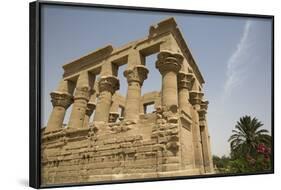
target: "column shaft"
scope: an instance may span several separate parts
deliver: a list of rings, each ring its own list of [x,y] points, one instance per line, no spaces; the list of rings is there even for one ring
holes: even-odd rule
[[[108,122],[109,118],[109,116],[112,100],[112,96],[115,92],[115,91],[119,89],[119,81],[117,77],[110,75],[106,76],[102,76],[99,81],[99,94],[94,118],[94,122]]]
[[[191,89],[194,82],[194,79],[193,74],[180,71],[178,75],[178,83],[179,97],[178,95],[179,107],[182,111],[183,110],[189,114],[190,114],[190,109],[189,96],[189,92]]]
[[[139,112],[141,92],[141,88],[139,83],[137,82],[131,82],[128,87],[126,102],[125,111],[125,120],[138,120],[139,118]]]
[[[62,127],[65,115],[66,109],[71,105],[72,101],[72,96],[73,88],[71,87],[69,82],[65,80],[62,80],[59,85],[58,89],[50,94],[52,100],[51,100],[53,107],[53,109],[48,121],[46,130],[45,131],[47,132],[61,129]]]
[[[128,84],[128,89],[126,98],[125,113],[125,118],[123,119],[128,120],[135,121],[139,120],[140,108],[141,91],[141,87],[143,83],[143,81],[147,78],[148,70],[145,66],[141,65],[137,65],[131,69],[125,71],[123,75],[127,78]]]
[[[200,172],[205,172],[204,167],[203,159],[202,144],[200,130],[199,119],[199,115],[198,111],[200,110],[200,106],[203,95],[203,93],[202,92],[192,91],[190,94],[191,102],[194,108],[192,112],[192,118],[193,122],[192,127],[193,143],[194,147],[195,165],[196,167],[201,169],[202,171]]]
[[[188,89],[184,88],[180,88],[182,89],[179,89],[179,93],[178,97],[179,95],[179,101],[178,99],[179,103],[179,107],[180,109],[184,109],[184,108],[188,107],[188,103],[189,93]]]
[[[209,144],[208,139],[208,132],[206,126],[200,126],[200,130],[202,143],[202,150],[203,154],[204,162],[205,171],[209,173],[212,172],[211,161],[212,163],[212,158],[210,158]]]
[[[209,153],[210,163],[210,172],[213,173],[214,172],[213,159],[212,154],[210,140],[210,136],[208,131],[208,144],[209,150],[208,148]]]
[[[75,99],[74,102],[71,114],[70,116],[69,125],[70,128],[79,128],[83,127],[84,119],[87,107],[87,99]]]
[[[74,97],[74,102],[68,125],[68,127],[73,128],[82,128],[83,126],[85,114],[86,114],[87,104],[89,100],[90,88],[89,73],[86,71],[80,74],[78,79],[77,82],[76,89]]]
[[[107,122],[108,120],[111,104],[112,97],[112,93],[109,91],[101,91],[99,95],[96,109],[94,119],[94,121],[100,122],[99,121]]]
[[[94,88],[94,84],[93,82],[92,87],[90,99],[87,105],[86,111],[84,119],[83,127],[86,128],[84,127],[89,127],[90,119],[91,116],[93,112],[96,107],[96,90]]]
[[[213,165],[211,151],[210,143],[209,138],[209,134],[206,120],[206,116],[208,105],[208,101],[201,101],[200,108],[200,110],[198,111],[200,123],[200,130],[202,145],[203,158],[205,171],[206,172],[210,173],[213,172]]]
[[[64,118],[65,116],[66,109],[64,107],[60,106],[55,106],[53,109],[53,110],[48,121],[47,126],[48,130],[46,131],[51,131],[60,129],[62,127]]]
[[[201,139],[199,123],[199,117],[197,111],[193,111],[192,117],[193,119],[192,129],[193,141],[194,148],[195,164],[196,167],[199,168],[203,169],[203,159],[202,148]]]
[[[86,128],[89,127],[89,120],[90,120],[90,115],[88,115],[86,112],[85,117],[84,117],[83,128]],[[87,112],[87,111],[86,111]]]
[[[158,68],[162,76],[162,102],[162,106],[169,108],[172,106],[178,106],[178,99],[177,78],[177,74],[180,70],[183,58],[182,54],[175,53],[168,51],[164,51],[163,49],[158,55],[158,59],[156,63],[156,68]]]
[[[119,103],[115,98],[114,100],[114,96],[113,95],[112,100],[113,98],[110,110],[110,113],[118,113],[119,109],[118,111],[119,107]]]
[[[85,114],[83,126],[84,128],[89,127],[90,118],[96,106],[95,103],[91,102],[90,102],[92,98],[91,98],[87,105],[86,113]]]
[[[168,71],[170,72],[166,72],[162,77],[162,105],[169,107],[174,105],[178,105],[177,80],[177,74],[173,71]]]

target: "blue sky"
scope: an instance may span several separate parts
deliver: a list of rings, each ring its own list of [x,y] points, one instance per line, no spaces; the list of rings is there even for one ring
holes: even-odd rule
[[[248,115],[255,116],[263,123],[265,128],[270,131],[271,127],[271,32],[271,21],[259,18],[246,18],[188,14],[152,12],[74,7],[63,7],[48,5],[44,5],[42,11],[42,78],[42,125],[46,125],[50,113],[52,109],[49,93],[55,89],[63,74],[62,65],[80,57],[108,44],[118,47],[134,40],[147,36],[150,25],[155,24],[164,19],[173,16],[176,20],[206,82],[204,86],[205,97],[210,103],[207,115],[213,155],[229,155],[229,145],[227,141],[236,122],[241,116]],[[144,83],[142,93],[161,89],[161,76],[155,66],[155,54],[146,59],[146,64],[150,71],[148,78]],[[119,71],[120,81],[120,93],[126,96],[127,83],[122,73],[125,67],[121,67]],[[71,108],[67,112],[67,120]]]

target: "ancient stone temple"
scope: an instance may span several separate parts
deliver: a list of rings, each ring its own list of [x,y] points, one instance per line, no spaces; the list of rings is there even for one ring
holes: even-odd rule
[[[208,102],[203,97],[202,87],[204,80],[182,35],[174,19],[170,18],[150,27],[148,35],[142,39],[131,42],[119,48],[114,48],[110,45],[102,48],[63,66],[64,74],[55,91],[51,92],[52,111],[46,127],[42,129],[42,146],[41,150],[42,178],[42,184],[48,184],[94,182],[113,180],[153,178],[177,176],[200,175],[213,172],[212,158],[206,117]],[[145,57],[157,53],[157,60],[154,64],[162,76],[162,84],[161,91],[156,91],[143,94],[141,92],[143,83],[149,74],[145,61]],[[119,85],[118,74],[118,68],[126,63],[124,75],[127,79],[128,88],[126,98],[118,93]],[[71,105],[71,113],[67,124],[63,124],[66,111]],[[151,114],[146,112],[147,105],[154,104],[154,110]]]

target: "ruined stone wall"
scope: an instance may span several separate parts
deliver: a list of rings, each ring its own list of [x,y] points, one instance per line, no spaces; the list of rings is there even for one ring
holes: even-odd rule
[[[43,143],[45,147],[43,151],[47,156],[43,156],[42,164],[43,174],[43,184],[75,183],[88,182],[130,178],[130,179],[146,177],[156,177],[157,165],[157,150],[160,148],[156,142],[156,140],[143,140],[143,136],[139,135],[119,137],[115,134],[102,137],[95,137],[93,130],[86,130],[76,131],[72,134],[66,130],[65,134],[53,141]],[[126,178],[126,174],[130,174]]]
[[[133,41],[122,47],[118,48],[107,46],[64,66],[64,75],[56,90],[51,93],[53,109],[46,128],[42,130],[41,156],[42,172],[42,185],[52,184],[94,182],[113,180],[136,179],[194,175],[209,173],[213,171],[209,136],[206,118],[208,103],[203,97],[202,86],[204,80],[173,18],[170,18],[150,27],[148,38],[137,41]],[[142,86],[149,73],[144,61],[145,57],[158,52],[155,66],[160,72],[162,79],[161,92],[149,92],[142,95]],[[118,77],[118,68],[123,64],[128,64],[123,74],[127,79],[128,88],[125,98],[118,93],[120,85]],[[68,124],[63,124],[65,114],[71,104],[72,108]],[[154,112],[145,114],[145,105],[154,104]]]
[[[111,127],[106,124],[102,126],[86,128],[85,129],[73,130],[66,128],[48,133],[44,133],[42,140],[42,171],[43,175],[42,182],[44,184],[74,183],[83,182],[95,182],[109,180],[127,179],[150,178],[165,176],[190,174],[194,172],[191,167],[181,167],[187,164],[191,164],[192,158],[186,159],[182,165],[181,160],[181,154],[179,150],[184,146],[180,146],[179,135],[180,124],[175,119],[174,123],[167,121],[170,113],[159,110],[157,113],[148,114],[137,124],[117,124]]]
[[[187,122],[183,119],[181,119],[180,138],[181,147],[182,167],[184,169],[190,169],[195,167],[194,158],[194,151],[192,137],[192,131],[191,124]]]

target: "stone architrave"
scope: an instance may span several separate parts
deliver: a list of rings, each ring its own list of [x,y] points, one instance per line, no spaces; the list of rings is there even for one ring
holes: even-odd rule
[[[144,65],[137,65],[131,69],[124,71],[124,75],[127,79],[128,83],[128,89],[127,93],[125,111],[125,115],[124,119],[127,120],[135,121],[135,122],[139,120],[140,107],[141,89],[144,80],[147,78],[148,70]]]
[[[184,110],[188,109],[189,105],[189,92],[191,89],[195,79],[193,74],[180,71],[178,75],[178,93],[179,108]],[[188,114],[190,114],[189,112]]]
[[[89,100],[89,94],[90,90],[89,81],[89,74],[86,70],[79,75],[77,83],[74,97],[74,101],[72,110],[69,121],[68,127],[73,128],[82,128],[83,126],[85,116],[87,107],[87,104]]]
[[[194,157],[196,167],[203,169],[204,169],[203,164],[203,160],[202,145],[200,131],[199,121],[199,117],[198,110],[200,110],[200,105],[202,100],[203,94],[202,92],[196,91],[191,91],[190,94],[190,101],[194,108],[194,109],[192,113],[193,122],[192,126],[192,130],[194,149]]]
[[[163,50],[157,55],[158,59],[156,63],[156,67],[160,72],[162,76],[162,106],[169,108],[172,106],[174,106],[178,107],[178,98],[177,79],[177,75],[181,67],[183,59],[183,57],[181,54],[172,52],[167,50]]]
[[[61,80],[58,89],[50,94],[51,98],[52,106],[53,104],[53,109],[47,124],[46,130],[45,131],[47,132],[61,129],[67,108],[71,105],[73,101],[72,96],[70,93],[72,93],[73,90],[69,90],[69,81],[65,80]]]
[[[115,92],[115,91],[119,89],[119,81],[117,77],[112,75],[107,75],[109,76],[102,76],[99,81],[99,86],[98,84],[99,92],[98,101],[96,107],[95,115],[94,118],[94,122],[104,122],[104,123],[108,122],[111,104],[112,102],[112,96]]]

